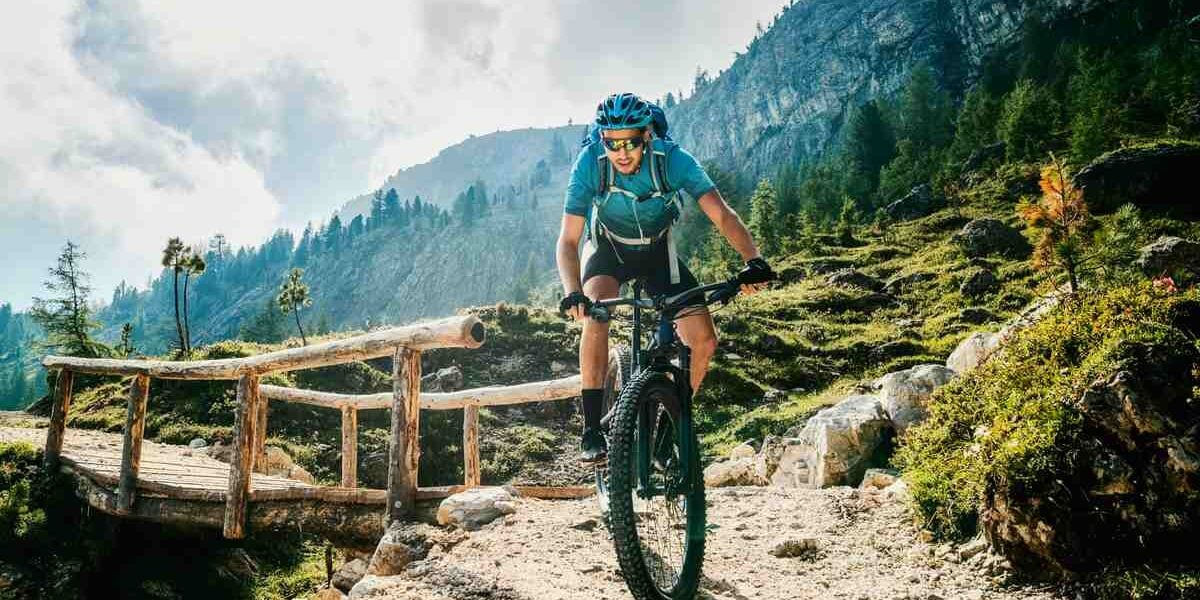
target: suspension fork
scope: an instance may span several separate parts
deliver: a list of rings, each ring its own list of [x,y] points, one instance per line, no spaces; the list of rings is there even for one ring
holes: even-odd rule
[[[693,391],[690,384],[691,372],[691,351],[689,347],[680,342],[678,355],[680,363],[678,369],[675,384],[680,405],[680,413],[678,419],[678,440],[681,472],[684,478],[684,490],[690,494],[699,479],[692,470],[700,468],[693,463],[694,452]]]

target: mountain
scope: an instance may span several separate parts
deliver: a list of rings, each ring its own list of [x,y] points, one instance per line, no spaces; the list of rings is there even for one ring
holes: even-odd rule
[[[914,65],[927,63],[943,87],[956,97],[981,75],[988,60],[1017,47],[1027,20],[1048,22],[1104,8],[1111,0],[858,0],[806,0],[787,7],[767,31],[753,41],[729,68],[709,83],[701,81],[692,96],[668,112],[674,137],[695,155],[727,168],[748,171],[756,176],[773,175],[777,165],[815,157],[834,146],[850,110],[870,99],[891,97],[902,87]]]
[[[380,187],[384,190],[393,189],[403,198],[420,197],[426,201],[449,209],[455,196],[477,180],[484,180],[494,189],[506,186],[521,186],[536,168],[539,161],[567,153],[566,157],[548,161],[554,164],[569,164],[585,128],[581,125],[568,125],[554,128],[532,128],[497,132],[481,136],[472,136],[460,143],[445,148],[428,162],[402,169],[386,179]],[[353,199],[339,210],[344,220],[369,212],[371,194],[364,194]]]

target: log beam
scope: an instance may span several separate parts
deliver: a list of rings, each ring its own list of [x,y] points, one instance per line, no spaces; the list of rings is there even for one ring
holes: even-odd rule
[[[415,505],[419,456],[419,405],[421,370],[420,351],[398,346],[393,357],[393,396],[392,400],[388,479],[388,502],[384,527],[396,520],[402,520],[411,515]]]
[[[464,483],[468,488],[479,486],[481,481],[480,466],[478,424],[479,426],[479,406],[468,406],[463,409],[463,443],[464,465]]]
[[[342,407],[342,425],[341,429],[342,439],[341,466],[341,488],[357,488],[357,436],[358,432],[357,421],[357,410],[351,407]]]
[[[264,474],[268,474],[268,464],[266,448],[269,400],[261,395],[261,386],[258,386],[258,393],[256,393],[255,420],[253,447],[253,471]]]
[[[63,369],[60,373],[56,384],[49,427],[47,434],[44,455],[44,464],[48,472],[55,472],[59,465],[65,432],[66,421],[71,401],[74,374],[71,370]]]
[[[81,358],[77,357],[47,356],[41,361],[47,369],[69,369],[83,373],[126,376],[140,374],[162,379],[238,379],[244,375],[305,369],[387,356],[398,346],[421,350],[452,347],[476,348],[483,344],[485,336],[484,327],[477,317],[468,315],[452,317],[374,332],[299,348],[295,348],[241,358],[194,361],[173,361]]]
[[[132,509],[136,492],[137,480],[140,467],[145,420],[149,389],[149,377],[139,374],[133,378],[130,384],[122,450],[122,457],[117,499],[117,510],[126,514]]]
[[[430,410],[447,410],[460,409],[469,406],[496,406],[558,400],[578,397],[581,389],[581,376],[574,376],[548,381],[526,383],[509,386],[492,386],[446,393],[420,393],[420,408]],[[392,408],[393,393],[365,394],[361,395],[323,392],[267,385],[262,385],[260,393],[272,400],[293,402],[335,409],[349,406],[361,410]]]
[[[251,467],[253,460],[253,451],[252,444],[255,433],[258,387],[258,378],[253,375],[243,375],[239,381],[237,391],[237,411],[235,417],[233,448],[223,524],[223,536],[228,539],[242,539],[245,535],[247,504],[250,494]]]

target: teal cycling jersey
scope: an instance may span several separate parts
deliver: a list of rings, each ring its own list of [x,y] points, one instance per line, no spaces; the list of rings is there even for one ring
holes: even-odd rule
[[[602,226],[617,236],[628,238],[644,238],[657,236],[671,226],[678,214],[677,194],[682,191],[695,200],[716,187],[711,179],[693,156],[671,141],[654,139],[644,155],[638,171],[627,176],[613,170],[609,190],[598,195],[601,179],[600,168],[609,168],[601,144],[590,144],[581,151],[574,164],[565,197],[564,210],[567,214],[582,216],[590,220],[594,206]],[[664,160],[665,186],[670,192],[656,198],[649,152],[657,152],[659,160]]]

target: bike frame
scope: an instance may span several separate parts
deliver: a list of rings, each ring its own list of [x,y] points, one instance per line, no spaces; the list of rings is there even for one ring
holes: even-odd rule
[[[674,319],[678,310],[685,308],[672,303],[682,296],[724,289],[734,291],[721,299],[732,297],[737,288],[730,288],[731,282],[702,286],[671,298],[646,299],[642,297],[642,284],[636,280],[633,284],[633,297],[599,301],[594,304],[593,315],[607,320],[610,316],[607,309],[621,305],[632,305],[633,319],[631,337],[631,375],[635,376],[647,369],[671,375],[680,404],[676,435],[679,443],[681,473],[692,475],[694,450],[693,446],[693,391],[690,384],[691,372],[691,350],[679,339],[674,326]],[[650,442],[654,432],[649,431],[654,418],[653,406],[647,404],[639,408],[638,465],[638,495],[646,499],[656,494],[650,474],[651,456]],[[645,308],[657,309],[659,313],[653,337],[647,348],[642,349],[642,313]],[[690,486],[697,484],[697,478],[690,476],[685,492],[692,492]],[[678,356],[679,365],[671,364],[671,356]],[[706,298],[706,305],[714,300]]]

